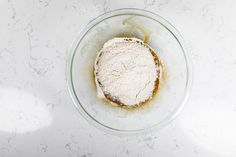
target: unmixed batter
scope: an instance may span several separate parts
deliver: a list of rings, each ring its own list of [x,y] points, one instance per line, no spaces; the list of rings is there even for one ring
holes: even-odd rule
[[[114,39],[107,41],[104,45],[102,49],[98,54],[95,63],[94,68],[95,80],[97,88],[98,98],[104,98],[116,104],[127,107],[133,107],[138,106],[151,99],[153,95],[156,91],[158,87],[159,81],[160,70],[159,65],[159,61],[156,55],[152,49],[146,44],[142,40],[135,38],[114,38]]]

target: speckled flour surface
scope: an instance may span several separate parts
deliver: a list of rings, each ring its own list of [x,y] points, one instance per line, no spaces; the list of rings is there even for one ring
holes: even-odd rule
[[[149,47],[148,47],[140,40],[136,38],[115,38],[105,43],[101,51],[99,52],[95,62],[95,73],[98,95],[100,98],[104,98],[108,96],[112,98],[113,100],[128,106],[131,106],[142,103],[151,98],[156,87],[156,83],[159,76],[159,69],[158,65],[155,61]]]

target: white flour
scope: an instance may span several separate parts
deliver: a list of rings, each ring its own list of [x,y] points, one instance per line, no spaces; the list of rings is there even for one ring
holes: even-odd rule
[[[136,38],[115,38],[105,43],[102,49],[98,54],[96,59],[94,69],[95,77],[98,95],[98,97],[103,98],[108,94],[112,99],[117,101],[122,104],[127,106],[131,106],[136,105],[147,100],[151,98],[156,85],[155,83],[158,78],[159,74],[159,67],[155,63],[154,58],[151,53],[148,47],[141,45],[142,41]]]

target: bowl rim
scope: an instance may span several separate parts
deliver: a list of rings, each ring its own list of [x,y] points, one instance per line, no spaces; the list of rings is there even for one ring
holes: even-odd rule
[[[183,108],[187,101],[191,91],[193,74],[192,69],[192,64],[186,50],[184,41],[182,37],[176,28],[166,20],[157,14],[143,9],[133,8],[121,8],[123,9],[118,9],[107,12],[96,17],[92,19],[76,37],[71,46],[69,52],[70,54],[68,58],[66,71],[67,69],[67,83],[69,92],[75,107],[80,113],[83,117],[85,119],[93,126],[107,133],[120,136],[133,135],[144,134],[150,132],[156,131],[165,126],[174,120]],[[128,14],[131,15],[137,15],[146,17],[151,19],[159,23],[163,26],[174,36],[176,40],[179,44],[182,50],[185,60],[187,75],[187,79],[184,92],[178,104],[172,112],[160,122],[150,127],[142,129],[136,130],[122,130],[110,127],[106,125],[101,123],[94,118],[84,109],[82,104],[80,103],[79,99],[75,93],[72,76],[72,67],[75,55],[77,51],[76,51],[81,41],[86,35],[89,31],[91,29],[102,21],[115,16],[126,15]]]

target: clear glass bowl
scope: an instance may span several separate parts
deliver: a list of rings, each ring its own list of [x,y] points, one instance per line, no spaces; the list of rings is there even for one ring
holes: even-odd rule
[[[183,106],[189,94],[191,82],[191,70],[189,60],[181,37],[175,28],[169,23],[161,17],[153,13],[144,10],[134,9],[120,9],[118,10],[112,11],[99,16],[90,22],[75,41],[71,51],[72,51],[72,55],[70,59],[68,68],[69,74],[68,73],[69,79],[68,78],[69,87],[75,106],[86,120],[96,127],[111,133],[118,134],[118,135],[143,133],[161,128],[175,118]],[[102,100],[97,97],[96,87],[94,81],[93,68],[96,55],[106,41],[115,37],[123,37],[125,36],[130,36],[142,39],[145,37],[149,38],[148,43],[155,51],[162,62],[164,66],[164,74],[157,95],[147,104],[137,109],[129,110],[111,105]]]

